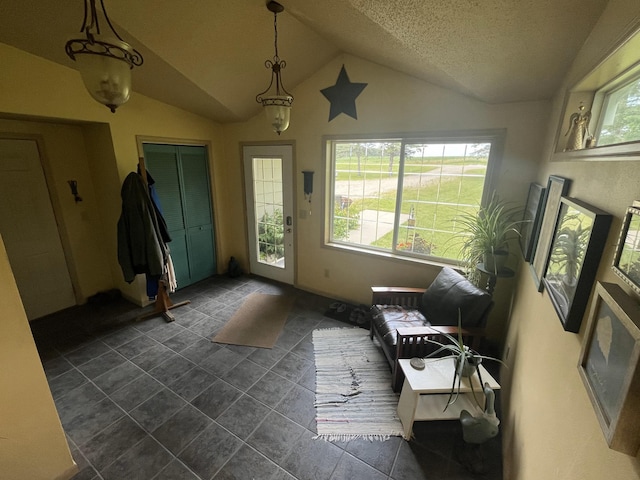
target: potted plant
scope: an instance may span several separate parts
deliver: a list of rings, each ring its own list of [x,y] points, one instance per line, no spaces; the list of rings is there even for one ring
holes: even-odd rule
[[[456,217],[456,221],[461,227],[460,232],[465,238],[462,243],[461,254],[467,275],[474,283],[478,284],[477,265],[483,263],[486,270],[493,271],[497,274],[504,265],[509,255],[509,242],[520,235],[520,226],[528,221],[522,219],[522,209],[509,202],[501,200],[494,192],[488,204],[478,208],[477,212],[465,212]]]
[[[426,357],[434,357],[440,355],[443,351],[445,355],[438,358],[453,358],[455,362],[455,369],[449,398],[445,407],[444,411],[457,400],[460,390],[461,382],[463,377],[469,378],[469,383],[471,387],[474,398],[480,408],[483,408],[476,396],[470,377],[477,373],[481,385],[484,385],[480,372],[479,367],[483,360],[489,360],[496,361],[506,366],[500,359],[493,357],[481,355],[464,344],[462,336],[461,313],[459,310],[458,315],[458,334],[457,338],[444,332],[443,335],[448,339],[450,343],[445,343],[430,339],[426,339],[426,341],[439,347]]]

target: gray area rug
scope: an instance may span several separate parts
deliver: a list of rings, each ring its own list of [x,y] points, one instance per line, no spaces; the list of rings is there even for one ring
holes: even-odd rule
[[[329,440],[347,441],[356,438],[364,438],[372,440],[385,440],[392,436],[402,436],[403,428],[397,415],[398,395],[391,390],[391,375],[387,361],[381,351],[372,343],[366,330],[359,328],[338,328],[332,329],[314,330],[313,335],[316,369],[316,398],[315,402],[318,438]]]

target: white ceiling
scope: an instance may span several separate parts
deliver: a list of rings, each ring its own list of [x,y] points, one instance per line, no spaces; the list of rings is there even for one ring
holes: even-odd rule
[[[278,16],[278,45],[280,57],[288,64],[282,76],[287,90],[293,91],[298,84],[311,76],[331,59],[343,53],[354,55],[490,103],[550,99],[609,0],[279,0],[286,10]],[[134,70],[134,90],[167,103],[184,108],[222,123],[244,121],[260,111],[254,97],[268,86],[270,73],[263,64],[274,55],[273,14],[266,9],[267,0],[104,0],[108,13],[121,36],[144,55],[144,65]],[[71,38],[78,38],[83,16],[83,0],[0,0],[0,41],[74,69],[74,63],[64,54],[64,43]]]

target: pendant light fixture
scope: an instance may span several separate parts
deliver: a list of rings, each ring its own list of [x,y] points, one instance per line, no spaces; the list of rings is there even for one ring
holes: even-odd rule
[[[265,60],[265,66],[272,70],[271,81],[267,89],[256,96],[256,101],[262,104],[269,123],[275,132],[279,135],[288,128],[290,120],[290,111],[293,100],[293,96],[287,92],[282,83],[281,74],[281,70],[285,68],[286,62],[280,59],[278,53],[277,20],[277,14],[284,11],[284,7],[280,4],[274,1],[269,1],[266,8],[274,14],[275,48],[275,55],[272,60]]]
[[[113,112],[129,99],[131,91],[131,71],[133,67],[142,65],[143,59],[141,54],[121,38],[115,30],[106,12],[103,1],[100,0],[100,12],[96,8],[96,0],[84,0],[84,20],[81,30],[87,37],[83,39],[73,39],[68,41],[65,46],[65,51],[70,58],[78,63],[78,67],[87,90],[95,100],[105,105]],[[112,31],[104,36],[100,30],[100,15]]]

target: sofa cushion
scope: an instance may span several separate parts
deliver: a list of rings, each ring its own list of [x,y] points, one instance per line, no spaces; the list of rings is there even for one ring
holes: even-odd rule
[[[462,327],[484,327],[488,311],[492,304],[492,299],[490,294],[474,285],[462,275],[449,267],[444,267],[433,282],[427,289],[422,297],[421,310],[428,321],[433,325],[439,325],[458,326],[458,309],[460,309]]]
[[[379,333],[385,343],[390,347],[394,347],[397,342],[397,337],[396,332],[397,328],[429,326],[429,324],[424,316],[419,310],[413,309],[406,309],[400,306],[394,305],[374,305],[371,310],[372,314],[372,320],[378,333]]]

